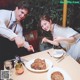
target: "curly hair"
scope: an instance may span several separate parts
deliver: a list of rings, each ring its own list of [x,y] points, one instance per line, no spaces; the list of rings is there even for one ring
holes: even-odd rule
[[[30,11],[30,5],[28,1],[29,0],[22,0],[18,1],[19,2],[15,5],[20,9],[20,8],[23,9],[28,9],[26,10]]]

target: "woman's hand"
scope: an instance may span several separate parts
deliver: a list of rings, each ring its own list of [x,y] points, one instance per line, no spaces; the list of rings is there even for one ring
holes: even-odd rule
[[[54,40],[50,40],[45,37],[42,39],[42,43],[45,42],[47,42],[53,45],[59,46],[57,45],[59,45],[58,41]]]
[[[46,42],[48,42],[48,39],[45,37],[43,38],[41,43]]]
[[[52,44],[56,46],[59,46],[59,42],[58,41],[54,41],[54,40],[50,42]]]

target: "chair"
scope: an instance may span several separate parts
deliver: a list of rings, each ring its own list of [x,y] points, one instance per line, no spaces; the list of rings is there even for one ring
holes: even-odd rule
[[[30,44],[34,47],[35,52],[37,52],[39,49],[39,41],[38,34],[37,30],[34,30],[30,32],[25,35],[26,42],[27,40],[29,43]]]

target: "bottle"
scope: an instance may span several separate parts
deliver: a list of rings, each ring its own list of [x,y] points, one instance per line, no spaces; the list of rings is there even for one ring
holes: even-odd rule
[[[16,74],[20,75],[21,74],[25,71],[24,70],[22,62],[19,56],[17,56],[16,59],[15,64],[15,68]]]
[[[20,75],[21,74],[24,72],[23,64],[19,62],[18,62],[15,64],[15,68],[16,74]]]

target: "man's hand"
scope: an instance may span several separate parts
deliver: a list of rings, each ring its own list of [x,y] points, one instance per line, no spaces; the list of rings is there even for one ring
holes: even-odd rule
[[[25,41],[24,44],[24,48],[25,48],[29,51],[35,52],[34,51],[34,49],[32,45],[29,45],[29,43]]]
[[[34,52],[34,49],[32,45],[29,45],[28,49],[27,47],[28,51],[30,51]]]
[[[25,40],[20,37],[18,36],[14,38],[16,44],[18,48],[23,47],[25,41],[23,41]]]

